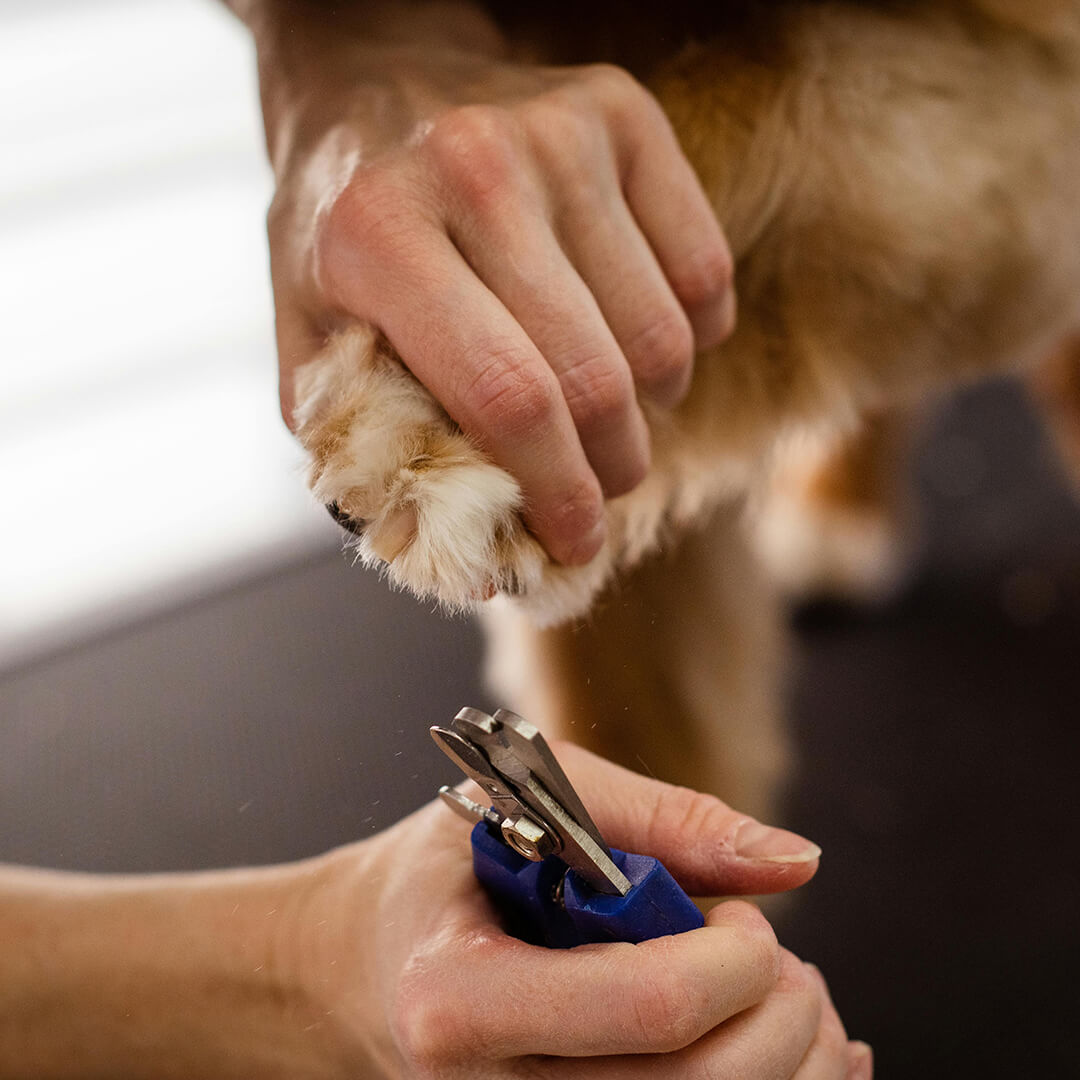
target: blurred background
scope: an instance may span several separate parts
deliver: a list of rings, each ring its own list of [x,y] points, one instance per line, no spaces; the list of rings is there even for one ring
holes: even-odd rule
[[[245,32],[210,0],[4,0],[0,16],[0,352],[0,860],[102,872],[184,869],[297,858],[373,832],[427,799],[452,773],[425,733],[464,703],[493,706],[479,683],[476,627],[440,617],[348,563],[336,528],[305,494],[297,452],[279,419],[263,219],[272,186],[263,158],[252,52]],[[924,551],[903,595],[873,612],[820,606],[793,613],[799,658],[790,696],[801,761],[784,822],[820,842],[826,853],[818,879],[778,917],[781,940],[824,969],[851,1033],[876,1045],[880,1076],[1075,1076],[1080,875],[1076,853],[1080,616],[1080,521],[1041,429],[1016,388],[1000,383],[962,395],[929,429],[916,466],[926,528]]]

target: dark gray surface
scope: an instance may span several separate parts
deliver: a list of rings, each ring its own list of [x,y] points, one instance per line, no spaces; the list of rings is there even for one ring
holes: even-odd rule
[[[427,727],[468,703],[485,704],[477,687],[478,635],[469,622],[440,619],[339,555],[302,565],[0,677],[0,859],[73,869],[134,870],[181,869],[279,860],[317,853],[385,826],[426,800],[454,771],[427,736]]]
[[[1080,805],[1080,510],[1067,493],[1055,459],[1032,414],[1016,395],[999,386],[972,393],[931,429],[917,469],[926,520],[926,550],[906,594],[877,613],[819,607],[802,611],[793,711],[802,768],[787,807],[792,822],[825,849],[821,872],[778,927],[783,941],[824,970],[849,1031],[875,1044],[881,1077],[1063,1078],[1079,1075],[1080,878],[1076,840]]]
[[[782,941],[824,970],[845,1023],[878,1048],[883,1077],[1064,1077],[1077,1075],[1080,950],[1080,886],[1075,840],[1080,817],[1077,647],[1080,643],[1080,589],[1036,626],[1017,627],[992,594],[929,575],[920,579],[904,602],[876,620],[820,611],[803,615],[802,671],[794,701],[802,774],[789,802],[790,820],[825,849],[821,872],[778,928]]]
[[[851,1032],[876,1044],[881,1078],[1076,1076],[1080,884],[1076,858],[1080,697],[1080,513],[1067,495],[1038,427],[1015,393],[992,386],[968,395],[929,431],[918,469],[928,526],[925,550],[906,593],[878,612],[812,609],[801,613],[793,715],[803,765],[789,801],[788,821],[826,849],[821,873],[778,924],[783,941],[824,969]],[[445,621],[335,557],[295,568],[0,678],[0,858],[64,867],[116,870],[184,868],[293,858],[362,836],[425,800],[453,771],[430,742],[425,728],[467,702],[490,705],[477,685],[478,640],[469,623]]]

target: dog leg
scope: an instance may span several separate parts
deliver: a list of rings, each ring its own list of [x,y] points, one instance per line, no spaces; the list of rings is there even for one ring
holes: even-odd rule
[[[552,736],[565,737],[631,769],[716,794],[738,808],[766,820],[775,820],[776,791],[787,770],[788,752],[779,717],[783,637],[778,599],[760,572],[744,538],[738,507],[725,507],[704,530],[692,532],[666,553],[644,560],[632,574],[602,595],[589,619],[539,631],[509,605],[485,613],[489,642],[489,677],[498,693]]]

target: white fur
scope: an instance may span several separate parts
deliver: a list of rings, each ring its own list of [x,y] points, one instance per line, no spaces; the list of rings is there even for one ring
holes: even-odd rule
[[[611,559],[601,555],[586,568],[555,567],[520,519],[521,487],[460,432],[427,390],[406,371],[368,326],[358,326],[333,337],[317,358],[296,372],[296,418],[299,440],[312,453],[311,484],[314,495],[324,503],[335,502],[366,522],[363,534],[354,545],[363,564],[383,567],[393,583],[455,611],[476,609],[494,590],[519,593],[539,621],[553,621],[583,611],[611,572]],[[411,539],[388,565],[378,555],[379,538],[402,511],[415,512],[417,526]],[[320,420],[337,409],[352,416],[344,436],[317,467]],[[438,455],[422,454],[433,429],[442,436]]]

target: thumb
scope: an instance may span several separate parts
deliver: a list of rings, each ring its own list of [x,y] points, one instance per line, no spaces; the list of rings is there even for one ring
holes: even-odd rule
[[[707,896],[774,893],[790,890],[807,882],[816,873],[821,848],[795,833],[764,825],[712,796],[645,777],[607,761],[565,741],[556,745],[556,754],[606,841],[617,848],[658,858],[690,895]]]

